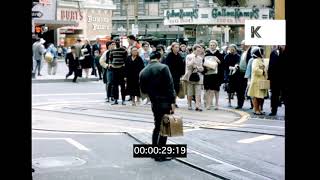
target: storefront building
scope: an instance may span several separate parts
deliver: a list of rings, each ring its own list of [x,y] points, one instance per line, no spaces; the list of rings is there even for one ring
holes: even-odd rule
[[[97,39],[103,40],[110,39],[112,30],[112,11],[115,7],[111,1],[99,1],[89,0],[87,1],[76,2],[74,1],[58,1],[57,15],[57,19],[59,20],[72,22],[73,21],[77,22],[77,25],[73,26],[69,26],[61,28],[59,28],[57,33],[58,41],[57,43],[67,47],[74,44],[78,38],[83,39],[87,39],[90,41],[94,41]]]
[[[245,20],[273,19],[273,9],[269,8],[245,7],[213,7],[211,8],[195,8],[173,9],[168,9],[164,11],[164,25],[177,26],[184,27],[184,38],[188,39],[188,43],[191,44],[202,42],[207,44],[210,39],[214,39],[218,41],[222,46],[232,43],[239,44],[244,38],[244,26]]]
[[[57,39],[56,37],[56,33],[57,29],[66,26],[70,26],[77,25],[76,21],[71,21],[59,20],[56,18],[57,6],[57,1],[55,0],[44,0],[46,1],[41,1],[35,2],[35,3],[32,9],[32,28],[33,38],[40,37],[46,40],[46,44],[51,43],[55,43]]]

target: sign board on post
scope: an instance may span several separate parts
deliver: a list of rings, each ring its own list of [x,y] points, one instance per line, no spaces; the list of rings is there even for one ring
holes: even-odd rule
[[[174,9],[170,9],[164,10],[164,25],[186,25],[203,24],[207,25],[210,24],[241,25],[245,24],[245,20],[269,19],[270,19],[269,15],[272,8],[259,8],[237,7],[214,7],[212,8],[192,8]]]
[[[39,0],[39,3],[43,5],[48,5],[52,4],[51,1],[52,0]]]
[[[32,11],[32,18],[41,18],[43,15],[43,13],[39,11]]]
[[[139,25],[133,24],[132,25],[132,34],[135,36],[139,33],[138,26]]]

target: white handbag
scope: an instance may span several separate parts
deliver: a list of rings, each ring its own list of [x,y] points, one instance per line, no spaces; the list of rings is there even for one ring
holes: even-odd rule
[[[204,61],[203,66],[209,68],[213,70],[216,70],[218,65],[216,58],[217,59],[215,56],[206,56]]]

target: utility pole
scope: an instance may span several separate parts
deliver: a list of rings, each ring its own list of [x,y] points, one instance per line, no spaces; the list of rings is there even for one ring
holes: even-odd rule
[[[135,2],[134,1],[135,5],[134,3],[135,7],[134,5],[135,15],[135,25],[138,25],[138,8],[139,10],[138,5],[138,1],[140,0],[134,0]]]
[[[125,1],[126,13],[126,18],[127,24],[126,33],[128,37],[129,35],[129,20],[128,15],[129,9],[128,11],[129,4],[129,0],[127,0]]]

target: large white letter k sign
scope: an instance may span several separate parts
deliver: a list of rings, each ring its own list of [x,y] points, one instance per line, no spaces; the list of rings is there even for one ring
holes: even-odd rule
[[[248,45],[286,45],[286,27],[285,20],[245,20],[245,44]]]

